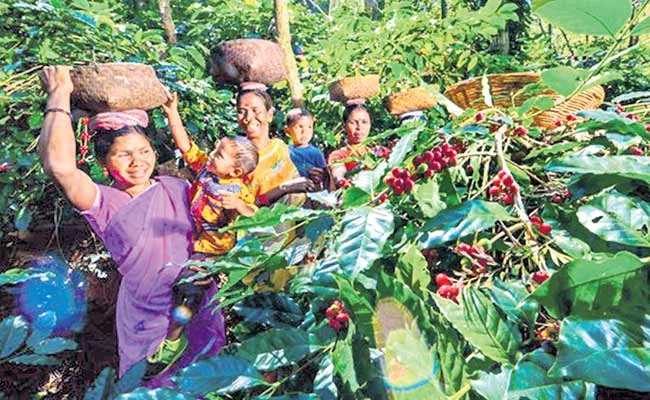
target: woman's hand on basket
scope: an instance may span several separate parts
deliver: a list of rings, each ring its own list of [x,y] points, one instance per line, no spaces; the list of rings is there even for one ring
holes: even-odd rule
[[[58,65],[56,66],[47,66],[43,68],[40,74],[45,91],[50,95],[56,92],[70,94],[74,88],[70,75],[70,66]]]

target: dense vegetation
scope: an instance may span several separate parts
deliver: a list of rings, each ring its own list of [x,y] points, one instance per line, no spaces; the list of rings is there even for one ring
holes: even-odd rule
[[[357,2],[291,2],[292,40],[304,50],[305,60],[298,64],[308,107],[317,116],[316,143],[329,150],[342,143],[341,106],[327,100],[327,83],[340,76],[380,73],[383,95],[422,85],[435,92],[468,77],[494,73],[529,71],[542,72],[543,83],[527,87],[528,101],[455,114],[444,102],[427,112],[428,122],[401,125],[386,112],[380,98],[370,101],[373,120],[372,142],[392,147],[389,158],[367,156],[348,189],[309,195],[324,206],[310,211],[279,205],[238,221],[233,227],[252,233],[225,257],[205,267],[229,277],[220,294],[222,305],[236,316],[230,328],[236,340],[216,358],[201,360],[176,375],[177,389],[139,389],[138,369],[117,383],[112,369],[104,370],[86,398],[181,399],[212,393],[213,398],[387,398],[387,387],[394,399],[523,399],[594,398],[604,387],[650,393],[650,319],[648,281],[650,254],[650,158],[645,156],[650,135],[647,46],[649,0],[533,0],[532,7],[525,1]],[[266,0],[173,1],[178,43],[167,43],[154,2],[64,1],[11,2],[0,0],[1,32],[0,108],[0,243],[3,253],[20,244],[20,234],[47,220],[63,221],[75,215],[42,172],[35,150],[44,102],[37,73],[43,65],[135,60],[153,65],[164,83],[181,94],[181,111],[192,136],[207,148],[218,136],[236,134],[232,87],[215,87],[205,68],[210,48],[221,41],[241,37],[274,38],[273,3]],[[15,312],[0,323],[0,363],[56,365],[56,354],[76,348],[74,335],[62,336],[51,312],[30,319]],[[532,125],[535,116],[597,84],[604,85],[608,97],[601,110],[577,111],[547,130]],[[293,221],[301,237],[285,248],[263,249],[269,226]],[[13,288],[47,276],[48,271],[20,269],[7,258],[0,284]],[[163,115],[156,109],[149,132],[155,138],[162,162],[174,158]],[[271,89],[278,106],[277,126],[290,106],[288,88],[282,84]],[[105,179],[92,157],[84,166],[97,180]],[[482,82],[485,104],[492,104],[488,80]],[[556,101],[545,93],[547,87],[565,97]]]

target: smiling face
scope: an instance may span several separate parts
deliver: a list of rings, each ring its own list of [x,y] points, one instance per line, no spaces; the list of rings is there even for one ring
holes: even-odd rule
[[[352,111],[346,121],[345,120],[344,129],[347,134],[349,145],[355,145],[361,143],[368,137],[370,131],[371,125],[370,117],[368,113],[365,109],[360,108]]]
[[[239,100],[237,120],[241,128],[245,133],[248,139],[254,141],[260,139],[264,139],[268,140],[269,136],[269,125],[273,117],[273,108],[267,110],[264,100],[259,96],[253,92],[249,92],[242,95]]]
[[[148,184],[156,162],[156,155],[149,141],[141,134],[135,132],[116,137],[106,156],[104,166],[120,188],[127,189],[136,186]]]
[[[310,116],[303,116],[298,119],[292,122],[289,126],[285,127],[285,131],[291,137],[293,144],[297,147],[303,147],[307,146],[310,142],[313,136],[313,118]]]

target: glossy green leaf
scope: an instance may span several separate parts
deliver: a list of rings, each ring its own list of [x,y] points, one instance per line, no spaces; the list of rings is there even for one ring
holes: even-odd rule
[[[46,312],[39,314],[31,326],[32,332],[29,336],[26,341],[27,345],[33,349],[34,346],[49,336],[56,324],[56,315],[54,311],[46,311]]]
[[[650,17],[647,17],[644,19],[633,28],[632,33],[634,35],[642,35],[650,33]]]
[[[343,230],[337,239],[337,256],[340,266],[348,275],[353,277],[363,271],[369,269],[373,262],[382,256],[381,251],[388,238],[392,233],[394,228],[393,213],[386,207],[364,207],[349,211],[342,220]]]
[[[421,132],[424,126],[415,126],[413,130],[401,138],[393,148],[389,157],[388,162],[388,168],[399,167],[407,156],[409,152],[411,152],[420,132]]]
[[[594,234],[607,241],[635,247],[650,247],[650,239],[640,230],[650,226],[650,204],[644,202],[634,198],[623,195],[615,191],[603,193],[578,209],[577,216],[581,224]]]
[[[0,322],[0,359],[6,358],[12,354],[22,346],[27,336],[29,324],[25,318],[21,316],[9,316]]]
[[[436,179],[430,179],[423,184],[416,185],[413,194],[422,212],[427,218],[431,218],[437,215],[438,213],[446,208],[446,204],[441,200],[439,192],[439,187]]]
[[[532,293],[531,297],[544,306],[549,314],[558,319],[568,315],[591,315],[605,312],[614,307],[624,305],[643,304],[647,303],[647,266],[638,258],[631,253],[621,252],[611,257],[607,256],[597,260],[578,259],[567,264],[555,273]]]
[[[450,323],[442,319],[437,322],[435,329],[437,334],[435,346],[437,353],[440,366],[440,371],[445,393],[451,395],[459,391],[465,383],[466,377],[466,362],[464,356],[464,351],[467,345],[458,332],[452,327]]]
[[[53,277],[53,274],[48,272],[33,272],[29,269],[17,268],[11,268],[0,274],[0,286],[7,285],[12,285],[20,283],[34,278],[38,278]]]
[[[116,385],[115,390],[116,393],[124,393],[131,392],[140,386],[145,375],[147,366],[147,360],[143,359],[130,367],[119,380]]]
[[[90,388],[88,388],[84,396],[84,400],[102,400],[113,397],[114,394],[115,382],[117,378],[114,369],[107,367],[103,369]]]
[[[500,204],[478,200],[470,200],[457,207],[446,209],[433,218],[427,221],[422,228],[423,233],[419,240],[419,248],[428,248],[438,246],[465,236],[493,227],[497,221],[511,221],[515,220]]]
[[[265,207],[261,208],[251,217],[241,217],[231,224],[221,230],[250,230],[254,228],[261,228],[274,227],[280,224],[296,221],[311,219],[327,214],[327,212],[320,210],[312,210],[288,206],[282,203],[277,203],[270,207]]]
[[[295,364],[310,353],[318,349],[319,346],[311,344],[309,334],[303,330],[292,328],[285,329],[272,329],[258,334],[240,344],[237,350],[237,355],[251,362],[258,370],[267,371],[271,371],[283,366]]]
[[[497,362],[514,364],[516,353],[521,345],[522,339],[520,332],[487,297],[477,290],[471,287],[467,287],[462,290],[461,301],[460,305],[436,295],[434,299],[441,312],[462,335],[465,339],[476,347],[487,357]]]
[[[507,399],[507,393],[511,375],[513,370],[513,366],[504,363],[498,373],[492,373],[484,371],[478,371],[470,381],[471,387],[486,400],[502,400]]]
[[[148,388],[138,388],[138,389],[130,393],[120,395],[114,399],[117,400],[190,400],[191,398],[186,396],[183,394],[172,389],[168,388],[146,389]]]
[[[10,358],[8,361],[14,364],[21,364],[39,366],[45,366],[58,365],[60,361],[57,358],[45,355],[31,354],[27,354]]]
[[[579,125],[579,129],[584,129],[591,131],[602,129],[608,132],[634,136],[637,136],[644,139],[650,139],[650,133],[645,129],[645,125],[641,123],[628,118],[615,112],[601,110],[579,111],[578,116],[589,119]]]
[[[43,355],[47,355],[56,354],[63,351],[68,350],[75,350],[77,347],[77,343],[71,340],[57,337],[55,338],[45,339],[34,345],[32,348],[36,354]]]
[[[554,357],[540,349],[526,355],[519,360],[513,370],[511,375],[506,399],[511,400],[536,399],[537,400],[582,400],[591,399],[595,400],[595,385],[578,380],[567,380],[560,377],[548,377],[547,373],[554,361]]]
[[[304,318],[304,314],[301,310],[299,305],[291,298],[285,295],[274,293],[258,293],[244,299],[233,307],[233,310],[247,322],[251,323],[267,325],[274,327],[296,326],[300,324]]]
[[[410,245],[406,252],[400,255],[395,273],[398,278],[413,289],[418,289],[422,291],[426,290],[431,281],[431,276],[428,268],[428,264],[425,258],[415,245]]]
[[[536,2],[535,13],[563,29],[578,34],[608,36],[613,36],[619,31],[632,15],[632,0],[552,0],[543,2]]]
[[[570,377],[574,379],[581,379],[605,386],[644,392],[650,391],[650,315],[637,315],[635,319],[627,320],[608,319],[600,320],[583,320],[571,317],[563,321],[557,346],[558,352],[557,359],[548,375],[555,377]]]
[[[323,400],[336,400],[338,397],[338,390],[334,380],[334,365],[331,356],[327,355],[320,360],[318,367],[318,371],[314,380],[314,392]]]
[[[495,279],[488,293],[490,297],[500,309],[506,313],[510,319],[516,322],[520,325],[530,325],[536,321],[539,307],[539,305],[534,302],[530,304],[523,304],[524,299],[528,296],[528,292],[525,286],[520,282],[515,281],[505,282],[499,279]]]
[[[568,96],[574,92],[581,84],[584,79],[588,74],[586,70],[581,70],[566,66],[561,66],[543,71],[541,75],[542,81],[551,89],[564,96]]]
[[[551,162],[547,165],[545,169],[552,172],[582,174],[607,175],[616,175],[632,179],[638,179],[650,183],[650,157],[636,156],[606,156],[582,155],[580,156],[571,156]]]
[[[218,394],[230,393],[262,385],[266,385],[266,382],[251,362],[238,356],[220,355],[209,359],[196,362],[180,371],[173,379],[181,390],[183,392],[194,396],[214,392]]]
[[[356,392],[360,387],[354,365],[354,360],[351,340],[344,340],[338,341],[331,355],[334,367],[336,372],[343,382],[352,392]]]

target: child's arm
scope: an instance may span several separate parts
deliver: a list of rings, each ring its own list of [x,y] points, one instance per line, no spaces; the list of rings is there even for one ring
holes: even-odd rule
[[[258,209],[242,200],[237,193],[227,191],[223,191],[218,193],[221,197],[221,203],[223,208],[230,210],[235,210],[241,215],[248,217],[253,216]]]
[[[191,141],[183,125],[178,109],[178,97],[177,93],[168,93],[168,99],[166,103],[161,106],[167,117],[171,133],[176,147],[184,154],[191,149]]]

